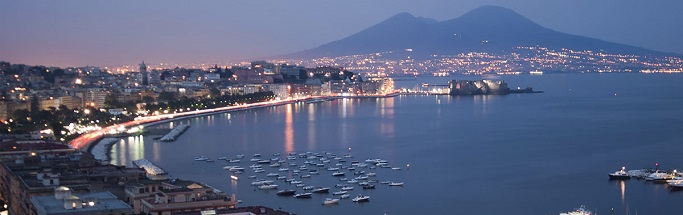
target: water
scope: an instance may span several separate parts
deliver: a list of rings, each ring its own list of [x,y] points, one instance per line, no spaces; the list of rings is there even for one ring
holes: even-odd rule
[[[314,104],[296,104],[195,118],[161,125],[167,127],[189,122],[192,127],[175,142],[161,142],[153,140],[153,136],[132,137],[113,147],[111,163],[131,166],[131,160],[145,158],[162,167],[174,177],[205,182],[231,194],[235,193],[244,205],[263,205],[302,214],[555,214],[583,205],[600,214],[609,214],[612,207],[617,214],[677,214],[683,209],[683,192],[671,192],[665,185],[649,183],[641,180],[609,181],[607,174],[625,166],[629,169],[652,168],[657,161],[663,169],[683,168],[683,95],[682,75],[604,74],[569,74],[571,75],[503,76],[510,87],[531,86],[546,93],[499,96],[452,97],[448,96],[402,96],[385,99],[344,99]],[[207,163],[192,161],[195,156],[204,155],[215,159],[222,156],[247,155],[239,165],[248,168],[251,154],[258,153],[269,159],[273,153],[329,151],[340,155],[348,152],[350,147],[355,160],[382,158],[403,169],[399,171],[377,170],[379,180],[405,181],[405,187],[389,187],[379,184],[377,190],[363,191],[356,188],[351,194],[364,193],[371,196],[371,202],[360,205],[345,199],[337,206],[321,206],[324,197],[314,195],[313,199],[305,200],[275,196],[275,191],[254,190],[246,176],[253,174],[247,171],[237,183],[230,181],[228,172],[222,169],[228,162]],[[477,79],[479,77],[452,77],[448,78],[421,78],[417,80],[396,82],[397,87],[412,87],[423,82],[442,84],[452,78]],[[322,170],[320,175],[304,182],[311,185],[332,186],[339,182]]]

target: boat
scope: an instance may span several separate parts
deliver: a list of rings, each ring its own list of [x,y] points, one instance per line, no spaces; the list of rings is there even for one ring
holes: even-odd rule
[[[326,170],[331,171],[337,171],[340,169],[335,167],[334,167],[330,167]]]
[[[303,190],[310,190],[314,189],[314,186],[305,186],[304,185]]]
[[[394,170],[401,170],[401,168],[397,167],[394,167],[390,169]]]
[[[613,173],[608,174],[610,179],[615,180],[620,180],[629,179],[632,177],[625,171],[625,167],[621,167],[623,168]]]
[[[305,101],[306,104],[319,103],[325,101],[322,99],[312,99]]]
[[[253,158],[249,160],[252,162],[256,162],[262,160],[257,158]]]
[[[275,179],[279,180],[283,180],[286,179],[286,176],[279,176]]]
[[[219,160],[227,160],[227,157],[218,157],[220,158],[216,158]]]
[[[229,170],[230,169],[240,167],[238,166],[224,166],[223,169],[225,170]]]
[[[311,198],[312,193],[302,193],[298,194],[296,194],[292,197],[297,198]]]
[[[310,175],[301,175],[300,178],[309,178],[312,176]]]
[[[364,196],[360,194],[359,195],[351,200],[354,202],[368,202],[370,200],[370,196]]]
[[[197,156],[199,157],[195,157],[194,160],[197,161],[205,161],[210,159],[207,157],[201,156]]]
[[[275,173],[269,173],[265,176],[270,177],[275,177],[279,176],[279,174]]]
[[[295,195],[296,191],[292,190],[281,190],[277,192],[276,195],[281,196],[291,196]]]
[[[293,184],[300,184],[304,182],[297,180],[295,180],[288,183]]]
[[[405,184],[402,182],[393,182],[389,183],[389,186],[402,186]]]
[[[262,165],[254,164],[250,165],[252,166],[248,166],[253,169],[258,168],[262,168]]]
[[[274,181],[266,180],[262,180],[260,181],[256,181],[251,183],[251,185],[256,186],[266,185],[274,183],[272,182]]]
[[[256,161],[258,164],[266,164],[270,163],[270,160],[268,160],[260,159]]]
[[[312,191],[314,193],[329,193],[329,189],[331,189],[326,187],[324,188],[317,188]]]
[[[674,177],[674,175],[664,172],[656,171],[656,172],[649,175],[645,178],[646,180],[651,181],[664,183],[667,180],[673,179]]]
[[[359,182],[355,179],[351,179],[353,180],[348,180],[347,183],[357,183]]]
[[[683,180],[675,180],[677,181],[672,181],[667,183],[671,189],[676,190],[682,190],[683,188]]]
[[[240,154],[235,156],[239,159],[245,158],[244,157],[244,155],[242,154]]]
[[[344,195],[348,193],[348,191],[336,191],[338,192],[334,192],[331,194],[336,195]]]
[[[277,189],[278,185],[274,184],[266,184],[258,186],[258,188],[264,190],[273,189]]]
[[[262,169],[261,169],[254,169],[255,174],[256,173],[261,173],[266,171]]]
[[[346,186],[341,188],[343,191],[353,190],[354,188],[349,186]]]
[[[591,211],[587,210],[585,206],[583,205],[581,205],[581,207],[576,209],[572,211],[561,213],[559,214],[562,215],[592,215],[593,213]]]
[[[342,176],[346,174],[343,172],[335,172],[331,174],[333,175],[331,176]]]
[[[289,171],[289,169],[287,168],[281,168],[277,170],[281,172]]]
[[[350,197],[350,195],[348,194],[344,194],[340,196],[340,199],[345,199]]]
[[[269,165],[271,167],[279,167],[282,165],[279,163],[274,163]]]
[[[384,184],[388,184],[392,182],[388,181],[382,181],[379,183]]]
[[[369,184],[368,185],[364,185],[363,184],[362,189],[375,189],[375,185],[373,184]]]
[[[324,200],[322,204],[324,205],[337,204],[338,204],[339,200],[339,199],[326,198],[325,201]]]
[[[238,163],[241,161],[237,159],[231,159],[227,161],[230,163]]]
[[[207,159],[206,162],[215,162],[215,161],[211,159]]]
[[[261,154],[254,154],[253,157],[261,157]]]
[[[243,171],[244,169],[245,168],[238,167],[234,167],[227,170],[233,172],[239,171]]]

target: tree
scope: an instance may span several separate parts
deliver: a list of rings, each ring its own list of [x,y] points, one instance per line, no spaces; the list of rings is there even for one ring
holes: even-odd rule
[[[175,93],[173,92],[163,92],[159,93],[158,99],[161,101],[171,101],[175,100]]]
[[[118,99],[116,94],[114,93],[110,93],[106,95],[104,104],[105,104],[106,107],[113,108],[118,108],[122,106],[121,102]]]
[[[41,108],[40,104],[40,100],[39,100],[38,96],[34,95],[35,96],[32,96],[30,103],[30,111],[33,115],[34,114],[39,112]]]
[[[211,88],[210,89],[210,94],[212,98],[218,98],[222,95],[221,94],[220,90],[214,87],[213,87]]]

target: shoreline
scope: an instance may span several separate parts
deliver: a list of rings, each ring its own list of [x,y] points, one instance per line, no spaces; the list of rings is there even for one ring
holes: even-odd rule
[[[153,126],[165,123],[182,120],[190,118],[208,116],[218,114],[249,110],[261,108],[272,107],[301,102],[308,101],[312,99],[339,99],[343,98],[358,99],[381,98],[388,98],[400,95],[397,91],[393,93],[380,95],[368,95],[346,96],[319,96],[296,99],[277,101],[269,101],[249,104],[245,106],[234,106],[211,109],[200,110],[191,112],[187,112],[182,115],[177,117],[173,116],[156,116],[145,123],[145,120],[136,121],[136,120],[123,123],[129,125],[114,125],[108,126],[104,129],[91,133],[81,135],[78,139],[82,138],[86,138],[85,142],[77,142],[76,139],[68,144],[75,148],[77,147],[73,145],[85,146],[85,150],[92,153],[92,149],[108,136],[103,132],[114,127],[124,126],[126,128],[137,126]],[[108,162],[111,160],[111,149],[115,143],[113,144],[108,144],[108,147],[105,147],[105,154]],[[91,140],[87,140],[87,138],[91,138]]]

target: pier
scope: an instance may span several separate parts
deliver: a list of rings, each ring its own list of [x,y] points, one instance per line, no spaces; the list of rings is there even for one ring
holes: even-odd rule
[[[188,125],[183,124],[173,129],[168,133],[159,139],[161,141],[167,142],[174,141],[176,140],[178,136],[179,136],[187,130],[190,126]]]

